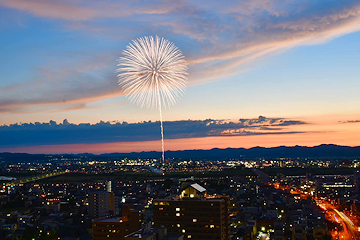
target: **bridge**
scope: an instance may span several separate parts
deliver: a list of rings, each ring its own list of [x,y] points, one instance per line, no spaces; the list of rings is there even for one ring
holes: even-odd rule
[[[26,177],[20,179],[14,180],[5,184],[6,187],[13,187],[20,184],[23,184],[39,180],[47,178],[52,177],[58,176],[66,173],[65,171],[61,171],[59,172],[55,172],[38,175],[34,176]]]

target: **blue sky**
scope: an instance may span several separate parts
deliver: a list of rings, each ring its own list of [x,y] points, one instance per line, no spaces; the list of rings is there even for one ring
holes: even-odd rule
[[[289,132],[289,144],[311,145],[325,142],[360,146],[360,140],[353,136],[360,130],[357,123],[345,124],[338,123],[359,119],[360,97],[359,65],[360,61],[360,5],[358,1],[286,1],[264,0],[230,1],[150,1],[15,0],[11,1],[0,0],[0,69],[1,73],[0,90],[0,125],[55,121],[59,123],[66,119],[73,124],[124,121],[134,123],[159,120],[158,112],[140,108],[130,103],[117,86],[116,69],[117,59],[130,41],[139,37],[157,35],[168,39],[181,49],[188,62],[189,72],[189,83],[184,96],[173,108],[164,111],[164,120],[168,122],[182,120],[203,121],[207,119],[237,121],[241,118],[256,119],[261,116],[307,122],[303,125],[277,131],[281,136]],[[262,144],[269,146],[286,143],[274,139]],[[65,138],[58,144],[68,144]],[[309,140],[303,136],[304,132],[309,134]],[[256,146],[256,138],[250,143]],[[216,147],[215,139],[213,144],[208,147]],[[87,144],[80,140],[77,144]],[[34,144],[28,139],[29,146]],[[110,138],[104,141],[114,142]],[[243,147],[241,140],[238,147]]]

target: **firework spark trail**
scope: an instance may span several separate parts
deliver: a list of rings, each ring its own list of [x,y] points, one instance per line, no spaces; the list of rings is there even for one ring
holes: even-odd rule
[[[135,103],[141,107],[153,108],[158,108],[160,113],[160,122],[162,146],[162,160],[164,164],[164,140],[162,114],[162,106],[168,108],[176,102],[182,95],[187,81],[187,71],[186,62],[182,53],[174,44],[162,38],[156,37],[157,38],[149,37],[139,38],[131,42],[123,52],[124,56],[119,58],[119,68],[117,69],[120,86],[131,102]]]
[[[160,94],[158,94],[159,105],[160,119],[160,123],[161,135],[162,151],[162,159],[164,163],[165,159],[164,161],[165,158],[164,149],[164,136],[163,125],[162,114],[161,103],[160,98]]]

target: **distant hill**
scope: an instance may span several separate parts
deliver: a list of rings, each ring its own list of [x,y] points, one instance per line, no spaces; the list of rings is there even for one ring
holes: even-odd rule
[[[240,158],[244,159],[265,158],[269,159],[280,158],[360,158],[360,146],[356,147],[342,146],[330,144],[324,144],[312,147],[298,146],[289,147],[285,146],[273,147],[274,148],[254,147],[249,149],[241,148],[230,148],[222,149],[216,148],[209,150],[195,150],[173,151],[166,151],[166,158],[199,159],[229,159],[234,158],[238,159]],[[72,154],[52,155],[52,157],[58,157],[63,156],[69,158],[75,157],[96,158],[121,157],[136,158],[160,158],[161,154],[160,152],[150,151],[152,152],[113,153],[110,153],[97,155],[89,153],[77,154]],[[30,162],[33,161],[43,161],[49,158],[49,155],[41,154],[11,153],[0,153],[1,160],[10,161],[14,161],[25,160]]]
[[[269,148],[259,147],[254,147],[249,149],[241,148],[228,148],[224,149],[214,148],[210,150],[195,150],[173,151],[166,151],[166,158],[184,158],[213,159],[246,158],[244,159],[263,158],[353,158],[360,157],[360,147],[356,147],[342,146],[330,144],[324,144],[312,147],[300,146],[295,146],[291,147],[283,146]],[[157,158],[160,156],[160,152],[141,152],[137,153],[118,153],[102,154],[99,156],[116,157],[129,157],[152,158]]]

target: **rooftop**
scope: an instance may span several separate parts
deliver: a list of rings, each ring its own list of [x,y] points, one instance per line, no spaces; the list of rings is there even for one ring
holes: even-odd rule
[[[204,192],[207,190],[205,188],[196,183],[194,184],[189,185],[194,188],[196,190],[200,192]]]
[[[172,197],[170,198],[154,199],[154,201],[159,202],[167,202],[180,201],[184,201],[188,202],[192,200],[197,202],[202,201],[209,201],[220,202],[224,200],[221,198],[212,198],[198,199],[194,199],[196,198],[184,200],[177,197]]]
[[[94,219],[95,222],[122,222],[122,217],[114,217],[110,218],[102,218]]]
[[[141,230],[138,231],[133,233],[132,233],[126,236],[126,237],[133,238],[137,238],[141,239],[142,238],[146,238],[154,234],[155,234],[155,233],[151,231],[152,232],[144,232]]]

